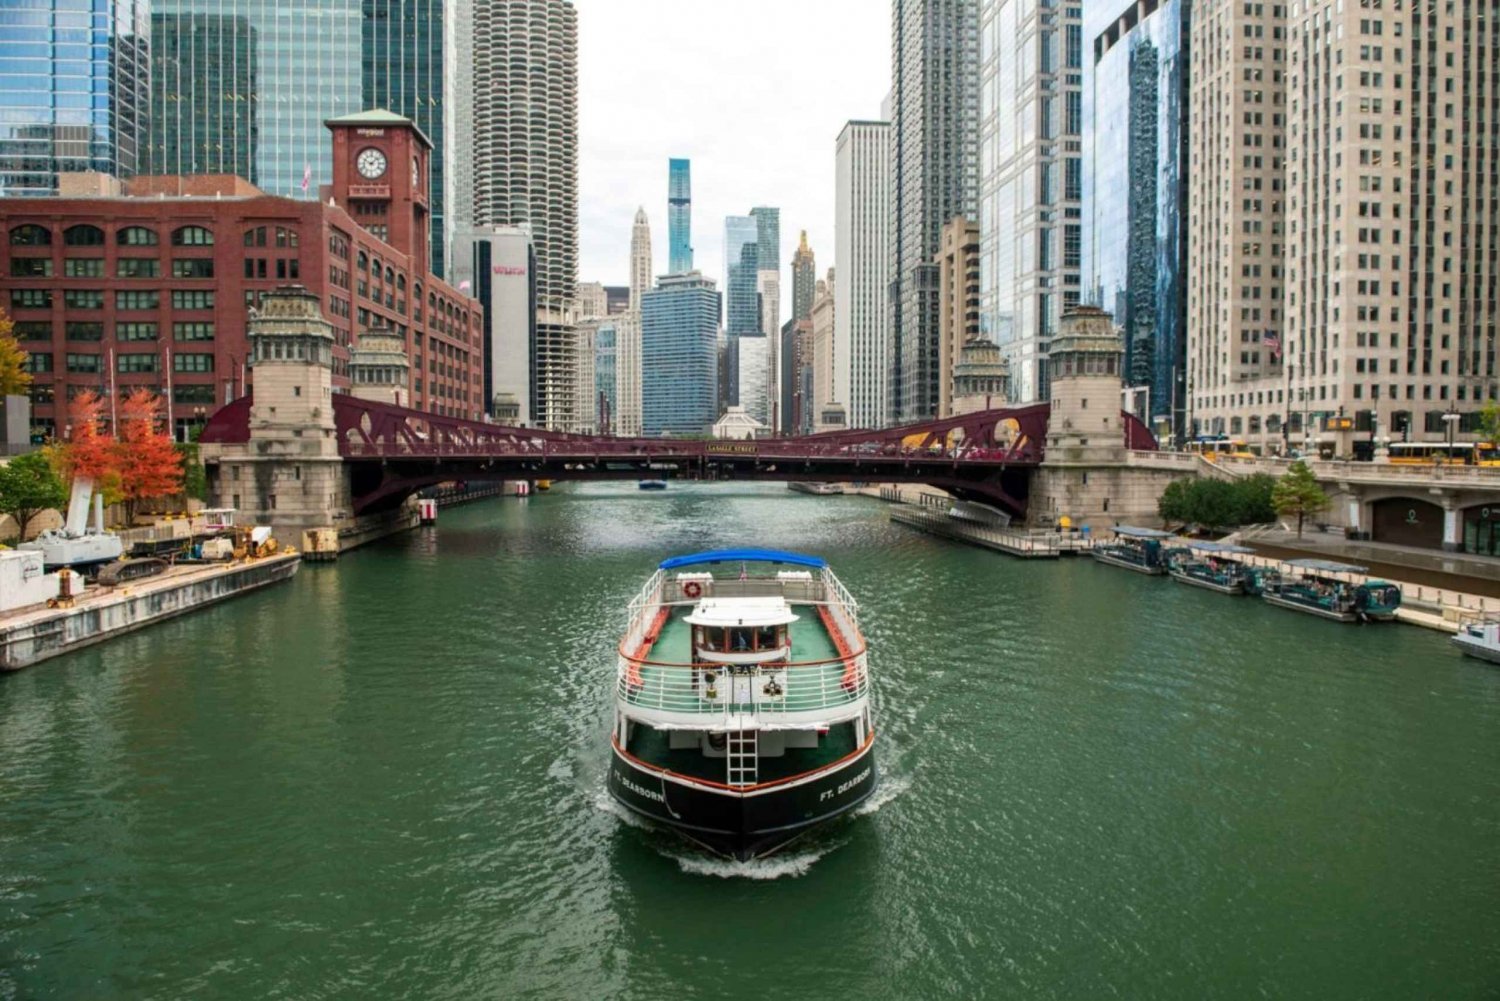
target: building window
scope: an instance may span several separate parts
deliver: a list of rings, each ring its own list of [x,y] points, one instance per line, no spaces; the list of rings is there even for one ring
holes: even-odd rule
[[[145,310],[159,308],[160,300],[160,293],[156,290],[144,290],[140,291],[116,291],[116,310]]]
[[[295,248],[299,245],[297,231],[277,226],[275,232],[276,246],[282,248]]]
[[[12,289],[10,293],[10,301],[12,309],[37,309],[52,308],[52,292],[48,289]]]
[[[9,232],[9,243],[13,246],[49,246],[52,242],[51,232],[46,228],[32,224],[27,224],[14,227]]]
[[[176,309],[203,309],[214,308],[214,292],[210,290],[172,290],[172,306]]]
[[[101,373],[101,356],[97,354],[68,353],[66,357],[66,370],[70,373]]]
[[[50,404],[54,402],[54,387],[50,384],[39,384],[33,383],[30,394],[33,404]],[[33,423],[36,423],[35,418]]]
[[[14,321],[13,334],[19,341],[50,341],[52,337],[52,326],[50,321],[27,321]]]
[[[65,305],[68,309],[85,310],[97,310],[103,308],[104,300],[103,290],[78,290],[70,289],[64,291]]]
[[[52,277],[53,273],[53,260],[49,257],[16,257],[11,259],[10,273],[11,277],[36,278]]]
[[[197,226],[185,226],[172,231],[172,245],[177,246],[212,246],[214,241],[212,232],[205,228]]]
[[[175,403],[199,403],[210,404],[214,403],[214,387],[210,384],[179,384],[173,386],[172,396]]]
[[[95,225],[81,224],[70,227],[64,231],[64,244],[70,246],[102,246],[105,242],[104,231]]]
[[[173,277],[180,278],[212,278],[214,274],[214,262],[212,258],[190,258],[184,259],[178,258],[173,260]]]
[[[90,341],[94,342],[101,341],[103,337],[103,322],[87,321],[70,321],[65,324],[65,336],[68,341]]]
[[[122,322],[115,325],[115,338],[119,341],[154,341],[158,339],[158,325],[154,322]]]
[[[205,341],[214,339],[214,324],[210,322],[173,322],[173,336],[175,341]]]
[[[154,258],[119,258],[117,262],[117,277],[126,278],[155,278],[160,276],[160,262]]]
[[[47,352],[29,354],[24,367],[28,371],[32,373],[53,372],[53,355]]]
[[[200,354],[178,353],[173,356],[173,371],[181,373],[208,373],[214,371],[214,356],[210,354]]]
[[[160,360],[158,355],[154,353],[124,353],[116,355],[116,371],[123,374],[157,372],[160,368]]]
[[[64,277],[91,277],[98,278],[104,276],[104,258],[69,258],[64,260]]]
[[[117,234],[117,243],[122,246],[156,246],[160,242],[157,233],[153,230],[144,227],[132,226],[119,230]]]
[[[260,226],[245,231],[243,238],[243,245],[249,247],[263,247],[267,245],[267,230],[265,226]]]

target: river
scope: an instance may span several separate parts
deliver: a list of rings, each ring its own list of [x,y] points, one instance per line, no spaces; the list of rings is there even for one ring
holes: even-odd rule
[[[380,542],[328,566],[305,566],[294,582],[0,679],[0,998],[972,998],[1495,998],[1500,991],[1500,670],[1456,655],[1442,635],[1404,626],[1343,626],[1078,560],[1026,562],[933,539],[887,522],[885,506],[868,498],[799,496],[779,486],[673,484],[663,495],[599,483],[443,511],[440,525]],[[877,690],[883,787],[865,810],[768,861],[724,863],[622,818],[602,793],[614,659],[626,603],[664,555],[744,543],[824,554],[861,603]]]

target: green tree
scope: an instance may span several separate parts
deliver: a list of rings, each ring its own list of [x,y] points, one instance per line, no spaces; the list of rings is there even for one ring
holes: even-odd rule
[[[1276,514],[1272,501],[1272,496],[1276,482],[1275,478],[1267,474],[1258,473],[1241,478],[1234,483],[1235,505],[1233,524],[1240,525],[1274,522]]]
[[[1192,479],[1177,479],[1168,484],[1158,501],[1158,513],[1164,522],[1185,522],[1191,520],[1189,515],[1191,490],[1196,481]]]
[[[1495,444],[1500,441],[1500,402],[1491,399],[1480,411],[1478,434],[1482,440],[1491,444]]]
[[[1303,460],[1297,460],[1277,482],[1272,493],[1272,505],[1277,513],[1284,516],[1296,514],[1298,539],[1302,537],[1304,518],[1329,508],[1330,500],[1319,485],[1311,470]]]
[[[181,458],[183,470],[183,493],[188,497],[202,501],[207,499],[207,490],[206,473],[200,457],[199,446],[195,443],[182,443],[175,446]]]
[[[0,469],[0,512],[11,516],[17,523],[20,541],[26,541],[29,524],[36,515],[47,509],[61,509],[68,501],[67,491],[46,455],[40,451],[18,456]]]
[[[13,333],[14,322],[0,309],[0,395],[25,395],[29,393],[32,377],[28,367],[29,353],[20,346]]]

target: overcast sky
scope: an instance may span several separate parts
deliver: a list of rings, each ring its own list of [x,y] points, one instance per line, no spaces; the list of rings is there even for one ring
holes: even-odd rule
[[[783,319],[788,315],[790,288],[788,266],[801,229],[807,229],[820,277],[833,261],[834,143],[845,120],[877,117],[890,79],[889,0],[574,0],[579,11],[581,280],[627,285],[631,224],[637,207],[644,206],[651,224],[655,273],[667,267],[667,160],[675,155],[691,158],[694,265],[723,286],[723,219],[762,204],[781,208]]]

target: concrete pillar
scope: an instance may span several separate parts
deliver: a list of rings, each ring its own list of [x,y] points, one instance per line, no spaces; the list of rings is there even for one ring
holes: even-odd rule
[[[1444,499],[1444,524],[1443,551],[1458,552],[1462,550],[1462,531],[1461,512],[1453,499]]]

